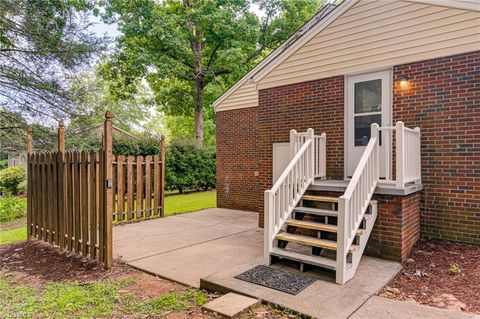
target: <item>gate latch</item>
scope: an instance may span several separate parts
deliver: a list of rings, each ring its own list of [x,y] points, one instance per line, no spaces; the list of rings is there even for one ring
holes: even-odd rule
[[[112,179],[108,179],[106,182],[107,186],[106,184],[107,188],[112,188],[113,186],[113,184]]]

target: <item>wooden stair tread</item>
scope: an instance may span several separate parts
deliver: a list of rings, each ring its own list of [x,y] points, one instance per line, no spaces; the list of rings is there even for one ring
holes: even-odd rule
[[[329,202],[334,203],[338,203],[338,198],[334,197],[323,196],[309,195],[305,195],[301,198],[304,200],[314,201]]]
[[[337,250],[337,243],[333,241],[329,240],[321,239],[308,236],[299,235],[286,233],[284,232],[280,232],[274,237],[278,240],[282,240],[292,242],[294,242],[305,245],[310,246],[322,248],[330,250]],[[357,250],[358,246],[352,244],[349,251],[354,252]]]
[[[315,201],[323,202],[338,203],[339,199],[340,198],[334,197],[325,196],[309,195],[304,195],[303,197],[302,195],[302,200]],[[378,201],[374,200],[370,200],[369,205],[376,205]]]
[[[312,265],[334,270],[336,269],[336,261],[332,259],[324,257],[304,254],[296,252],[290,251],[285,250],[280,248],[274,247],[271,252],[271,255],[278,257],[285,258],[287,259],[305,263]]]
[[[294,210],[294,211],[299,212],[306,213],[319,216],[326,216],[337,217],[338,215],[338,211],[332,210],[322,209],[307,207],[296,207]]]
[[[285,222],[286,225],[291,226],[307,229],[311,229],[320,231],[337,232],[337,226],[335,225],[328,224],[302,220],[301,220],[290,219]],[[362,235],[365,231],[363,229],[359,229],[357,232],[357,236],[358,236]]]

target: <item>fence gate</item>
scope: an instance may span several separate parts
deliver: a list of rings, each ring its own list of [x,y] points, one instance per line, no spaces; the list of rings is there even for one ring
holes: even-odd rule
[[[61,121],[58,131],[58,151],[34,153],[32,149],[32,132],[30,128],[27,132],[27,151],[28,155],[27,174],[27,229],[28,239],[38,239],[58,246],[63,250],[70,251],[103,262],[107,270],[112,265],[112,223],[131,220],[144,219],[163,215],[164,175],[164,139],[162,138],[162,151],[160,156],[152,156],[134,158],[121,156],[116,161],[112,153],[112,131],[111,114],[107,111],[104,125],[103,146],[99,152],[73,151],[65,151],[64,136],[64,126]],[[133,187],[135,175],[136,182]]]

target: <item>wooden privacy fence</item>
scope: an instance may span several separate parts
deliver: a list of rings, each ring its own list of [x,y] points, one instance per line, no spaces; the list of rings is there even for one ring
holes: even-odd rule
[[[165,149],[163,136],[162,138],[161,155],[132,157],[118,156],[116,162],[112,152],[112,133],[111,114],[107,112],[104,126],[103,147],[99,152],[73,151],[65,151],[64,140],[64,127],[61,121],[58,133],[58,151],[34,153],[32,149],[32,132],[30,128],[27,132],[28,145],[27,182],[27,231],[29,239],[33,238],[57,245],[63,250],[70,251],[103,262],[106,268],[110,268],[112,261],[112,223],[144,219],[163,216],[164,176],[164,159]]]
[[[164,216],[164,180],[165,170],[164,161],[165,147],[164,140],[162,137],[161,144],[161,154],[153,156],[118,156],[114,162],[115,181],[113,184],[115,185],[114,194],[116,202],[116,211],[114,214],[114,222],[134,221]]]

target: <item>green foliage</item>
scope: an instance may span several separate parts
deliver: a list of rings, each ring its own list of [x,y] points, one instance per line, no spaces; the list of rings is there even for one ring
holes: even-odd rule
[[[453,263],[449,269],[450,274],[451,274],[455,275],[461,272],[461,270],[458,264],[454,263],[454,265]]]
[[[189,307],[194,306],[200,306],[206,303],[208,300],[207,296],[201,291],[190,290],[192,291],[176,292],[171,292],[156,298],[151,299],[141,307],[140,312],[153,315],[156,314],[163,314],[175,310],[183,310]]]
[[[13,166],[0,171],[0,189],[2,189],[8,193],[16,196],[19,192],[19,184],[25,179],[26,175],[23,167]]]
[[[76,109],[76,114],[73,115],[69,124],[69,128],[74,130],[89,127],[95,124],[102,123],[104,119],[104,115],[107,110],[113,113],[112,124],[131,133],[134,127],[141,127],[145,118],[150,115],[148,111],[154,108],[154,102],[153,97],[145,84],[139,83],[136,89],[136,94],[129,99],[123,99],[118,96],[112,94],[109,88],[111,83],[98,75],[98,72],[94,71],[79,74],[71,78],[69,90],[72,96]]]
[[[12,229],[10,230],[0,231],[0,245],[8,244],[20,241],[23,241],[27,239],[27,231],[26,227],[21,227],[19,228]],[[1,310],[0,309],[0,314],[1,314]],[[0,316],[1,319],[1,315]]]
[[[4,159],[0,160],[0,170],[2,170],[8,167],[8,159]]]
[[[117,22],[123,35],[117,39],[117,47],[110,60],[104,64],[101,73],[109,82],[112,93],[123,98],[133,95],[142,79],[146,79],[153,91],[157,105],[166,115],[188,117],[188,133],[190,138],[196,136],[198,146],[202,140],[203,132],[194,131],[193,126],[198,127],[201,122],[206,132],[213,127],[213,111],[211,105],[216,98],[250,69],[263,57],[292,34],[319,9],[320,0],[213,0],[205,1],[197,0],[189,1],[167,0],[163,1],[147,0],[135,1],[107,0],[104,18],[109,22]],[[261,22],[256,15],[249,10],[252,2],[257,2],[265,12],[266,16]]]
[[[182,141],[175,141],[169,145],[166,151],[165,172],[165,178],[166,188],[170,190],[177,190],[181,193],[186,190],[208,189],[210,187],[215,187],[215,152],[210,148],[198,148],[194,145],[190,143]]]
[[[103,48],[102,40],[95,37],[93,33],[88,30],[88,15],[93,9],[97,1],[93,0],[1,0],[0,5],[0,80],[2,84],[0,88],[0,95],[2,99],[0,106],[7,106],[12,110],[16,110],[31,117],[56,118],[64,117],[72,113],[71,99],[65,87],[66,77],[72,71],[81,64],[89,62],[93,55]]]
[[[9,197],[0,198],[0,222],[6,222],[26,216],[26,202],[25,198],[16,198],[11,196],[7,196]]]
[[[27,182],[28,181],[24,180],[23,181],[19,183],[18,188],[18,193],[21,194],[26,194],[27,190]]]

